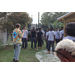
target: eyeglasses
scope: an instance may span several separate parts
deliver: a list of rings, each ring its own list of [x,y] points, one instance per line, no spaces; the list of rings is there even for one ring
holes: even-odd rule
[[[56,52],[61,55],[63,56],[67,59],[68,59],[65,55],[57,51],[53,51]]]

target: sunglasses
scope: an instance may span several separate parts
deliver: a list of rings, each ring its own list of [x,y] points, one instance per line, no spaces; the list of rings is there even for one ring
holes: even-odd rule
[[[65,55],[57,51],[53,51],[56,52],[61,55],[63,56],[67,59],[68,59]]]

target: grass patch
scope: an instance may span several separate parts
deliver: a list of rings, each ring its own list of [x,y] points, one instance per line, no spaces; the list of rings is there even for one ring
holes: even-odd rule
[[[3,49],[3,42],[4,41],[0,40],[0,50]]]
[[[30,49],[31,47],[31,42],[28,42],[28,48],[26,49],[21,49],[19,57],[19,61],[22,62],[39,62],[39,61],[36,57],[35,55],[37,51],[38,52],[45,49],[45,47],[47,46],[43,45],[41,50],[39,47],[38,51],[36,48],[36,50],[34,49]],[[13,45],[6,45],[8,46],[4,46],[6,47],[0,50],[0,62],[13,62],[12,59],[13,61],[14,51]]]
[[[29,49],[31,48],[31,42],[28,42],[28,48],[26,49],[21,49],[19,57],[19,61],[22,62],[39,62],[39,61],[36,57],[35,55],[37,51],[38,52],[46,49],[46,45],[45,40],[44,43],[45,45],[42,45],[42,50],[41,48],[35,49],[37,50],[33,49]],[[7,47],[6,45],[4,49],[3,47],[0,51],[0,62],[13,62],[12,59],[13,61],[14,51],[13,45],[9,45],[8,43]],[[38,45],[37,44],[37,46],[38,46]]]

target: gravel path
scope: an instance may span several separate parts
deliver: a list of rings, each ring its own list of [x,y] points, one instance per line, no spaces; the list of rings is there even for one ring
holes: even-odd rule
[[[41,51],[36,53],[36,55],[37,59],[41,62],[60,62],[60,59],[56,56],[52,54],[52,51],[50,51],[50,54],[46,54],[47,52],[47,50],[43,50]]]

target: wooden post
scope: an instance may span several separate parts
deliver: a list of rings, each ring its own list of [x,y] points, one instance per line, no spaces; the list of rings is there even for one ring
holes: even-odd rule
[[[38,13],[38,29],[39,27],[39,11]]]

